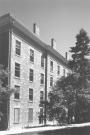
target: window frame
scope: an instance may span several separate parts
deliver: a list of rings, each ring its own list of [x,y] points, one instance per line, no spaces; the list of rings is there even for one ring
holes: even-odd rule
[[[19,85],[15,85],[16,92],[14,94],[14,99],[19,100],[20,98],[20,86]],[[17,95],[18,93],[18,97]],[[19,98],[16,98],[17,97]]]
[[[29,73],[29,81],[32,82],[34,81],[34,70],[30,68]]]
[[[15,53],[16,55],[20,56],[21,54],[21,42],[17,40],[16,40]]]
[[[44,99],[44,91],[40,91],[40,101],[41,103]]]
[[[15,77],[20,78],[20,64],[16,62],[15,63]],[[18,66],[17,67],[17,65],[18,65]]]
[[[34,63],[34,50],[32,49],[30,49],[30,62]]]
[[[44,68],[44,58],[45,57],[41,56],[41,67]]]
[[[33,108],[28,108],[28,123],[33,123]],[[32,111],[32,119],[29,118],[31,118],[30,115]],[[31,112],[29,111],[32,110]]]
[[[33,102],[33,89],[31,88],[29,88],[29,101],[32,102]]]
[[[50,76],[50,87],[53,87],[53,76]]]
[[[15,124],[19,124],[20,122],[20,108],[14,108],[14,122]],[[16,120],[16,115],[15,110],[18,110],[18,117],[17,115],[18,118]]]
[[[45,74],[41,73],[41,77],[40,82],[41,85],[44,85],[44,75]]]
[[[60,75],[60,65],[58,65],[57,68],[57,74]]]
[[[50,71],[53,72],[53,62],[54,61],[50,60]]]

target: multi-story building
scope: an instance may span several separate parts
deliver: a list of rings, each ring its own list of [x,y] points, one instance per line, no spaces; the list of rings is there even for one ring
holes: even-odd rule
[[[40,40],[37,34],[39,34],[39,30],[37,26],[35,24],[34,27],[34,33],[31,32],[27,29],[10,15],[11,14],[7,14],[1,17],[0,18],[0,64],[2,64],[8,67],[9,74],[8,77],[8,83],[9,89],[15,88],[15,93],[12,94],[10,98],[9,106],[8,111],[8,119],[7,117],[8,123],[8,127],[21,126],[19,127],[31,126],[35,126],[40,124],[44,122],[43,121],[39,119],[39,113],[43,113],[43,109],[40,105],[40,101],[45,100],[47,100],[48,94],[48,93],[51,89],[55,81],[63,75],[68,75],[66,74],[70,71],[67,65],[67,60],[61,55],[56,51],[55,44],[56,46],[54,39],[50,40],[52,41],[51,46],[47,44]]]

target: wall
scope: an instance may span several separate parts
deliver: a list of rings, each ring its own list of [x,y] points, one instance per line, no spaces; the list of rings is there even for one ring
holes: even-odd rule
[[[21,38],[16,35],[13,33],[12,32],[12,36],[11,57],[11,86],[13,89],[14,85],[20,85],[21,89],[20,90],[20,99],[21,100],[17,101],[14,99],[14,95],[11,96],[10,107],[10,125],[12,128],[13,124],[15,125],[14,126],[18,126],[15,124],[13,123],[14,119],[14,108],[20,108],[20,124],[17,125],[19,126],[36,125],[38,125],[39,124],[38,115],[40,108],[39,109],[40,97],[40,90],[44,91],[45,86],[44,85],[40,85],[40,73],[44,73],[45,71],[45,69],[42,69],[41,66],[41,58],[42,52],[33,47],[30,43],[28,43]],[[14,77],[16,76],[14,75],[15,69],[15,62],[16,62],[20,63],[21,67],[21,74],[20,79]],[[16,39],[21,42],[21,56],[16,56],[15,51],[15,41]],[[28,108],[33,108],[33,122],[32,124],[28,123]],[[34,71],[34,81],[32,84],[29,80],[29,70],[31,67]],[[33,88],[34,92],[33,103],[29,102],[29,88]],[[34,51],[34,63],[31,63],[30,60],[30,49],[33,49]]]

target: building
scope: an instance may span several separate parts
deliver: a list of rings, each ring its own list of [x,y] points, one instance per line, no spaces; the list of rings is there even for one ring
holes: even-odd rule
[[[8,84],[10,89],[14,88],[16,91],[12,94],[10,98],[10,102],[8,110],[8,119],[7,117],[8,123],[8,127],[14,127],[18,126],[22,127],[29,126],[36,126],[43,123],[44,122],[39,120],[39,113],[43,114],[44,112],[43,108],[40,105],[40,101],[45,100],[47,100],[48,96],[47,96],[49,91],[50,91],[55,81],[63,75],[67,75],[69,71],[67,64],[67,60],[61,55],[57,52],[55,47],[56,43],[54,39],[51,40],[51,46],[45,43],[39,39],[39,29],[35,23],[34,26],[34,33],[31,32],[27,29],[10,15],[11,14],[7,14],[5,15],[0,17],[0,64],[2,64],[8,67],[9,73],[8,80]]]

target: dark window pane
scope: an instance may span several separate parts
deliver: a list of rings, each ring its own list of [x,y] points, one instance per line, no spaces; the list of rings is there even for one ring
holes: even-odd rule
[[[16,91],[14,95],[15,100],[16,99],[20,99],[20,86],[15,85],[15,91]]]
[[[52,88],[53,84],[53,77],[50,77],[50,85]]]
[[[44,58],[45,57],[41,56],[41,67],[44,67]]]
[[[44,74],[41,74],[41,84],[44,84]]]
[[[50,61],[50,71],[53,71],[53,61]]]
[[[15,75],[16,77],[20,77],[20,64],[16,63],[15,64]]]
[[[29,89],[29,100],[32,101],[33,101],[33,89]]]
[[[21,42],[20,42],[16,40],[16,54],[19,55],[20,55],[21,51]]]
[[[43,95],[44,97],[43,92],[43,91],[40,91],[40,102],[43,101],[43,97],[44,99]]]
[[[34,62],[34,52],[31,48],[30,50],[30,61],[33,62]]]
[[[58,64],[57,71],[58,76],[60,73],[60,66]]]
[[[34,73],[33,74],[33,69],[30,69],[29,78],[30,81],[33,81],[33,77]]]

